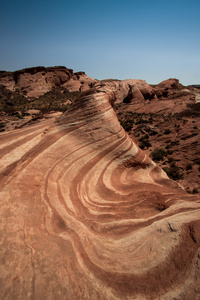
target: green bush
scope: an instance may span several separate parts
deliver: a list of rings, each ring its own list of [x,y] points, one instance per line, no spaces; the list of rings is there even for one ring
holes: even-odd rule
[[[131,131],[132,128],[134,123],[134,120],[133,120],[127,119],[129,120],[122,121],[120,122],[122,127],[124,128],[124,130],[128,132]]]
[[[163,169],[171,179],[176,180],[183,179],[184,177],[184,175],[181,169],[177,166],[175,162],[174,162],[169,166],[171,167],[164,167]]]
[[[167,155],[167,151],[162,148],[158,148],[154,149],[151,153],[151,156],[153,160],[157,162],[158,161],[159,161],[163,160],[166,155]]]
[[[194,194],[199,193],[198,189],[197,188],[193,188],[192,194],[193,193]]]
[[[138,146],[143,150],[143,149],[148,148],[152,146],[150,142],[148,141],[150,140],[142,140],[144,141],[140,142]]]
[[[12,92],[5,88],[4,86],[0,85],[0,111],[4,111],[6,113],[10,115],[16,114],[17,111],[20,111],[23,115],[27,110],[32,109],[38,109],[43,113],[47,113],[53,111],[59,111],[63,112],[69,109],[70,104],[65,104],[68,99],[72,101],[76,99],[82,92],[70,92],[66,89],[62,87],[58,87],[42,95],[38,98],[34,98],[28,99],[22,95],[16,92]],[[15,115],[19,118],[21,116]]]
[[[142,149],[148,148],[152,146],[149,140],[149,138],[148,134],[147,134],[143,136],[139,139],[139,143],[140,142],[138,146]]]

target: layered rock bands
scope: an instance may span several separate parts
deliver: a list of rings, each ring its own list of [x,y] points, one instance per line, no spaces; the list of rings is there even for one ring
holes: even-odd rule
[[[1,159],[0,163],[1,171],[0,193],[1,205],[1,277],[0,294],[2,299],[113,299],[200,299],[200,197],[186,193],[181,187],[169,179],[165,173],[134,143],[120,125],[111,105],[116,99],[116,89],[113,83],[102,83],[86,92],[72,104],[72,108],[53,123],[49,120],[12,132],[2,133],[0,137]]]

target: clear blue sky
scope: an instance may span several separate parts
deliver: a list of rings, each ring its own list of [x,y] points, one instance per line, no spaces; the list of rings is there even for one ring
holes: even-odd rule
[[[12,71],[28,67],[39,66],[48,66],[63,65],[76,71],[85,71],[87,75],[97,79],[114,78],[122,79],[131,78],[143,79],[150,83],[157,83],[170,77],[177,78],[184,84],[200,84],[200,0],[103,0],[99,1],[93,0],[1,0],[0,15],[0,70]]]

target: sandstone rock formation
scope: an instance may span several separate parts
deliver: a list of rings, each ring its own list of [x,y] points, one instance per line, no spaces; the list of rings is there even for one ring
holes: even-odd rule
[[[105,83],[85,92],[73,104],[71,109],[54,122],[47,120],[26,128],[0,134],[1,160],[0,164],[1,232],[1,279],[0,294],[2,299],[139,299],[200,299],[200,197],[193,195],[189,195],[177,184],[168,178],[164,172],[140,149],[121,127],[111,106],[116,100],[118,92],[115,84]]]
[[[110,81],[115,87],[116,103],[126,102],[130,104],[135,103],[135,101],[141,105],[145,104],[144,103],[144,100],[149,99],[157,99],[154,89],[148,84],[143,80],[137,79],[126,79],[124,80],[116,80]],[[102,83],[107,83],[107,80],[103,80]],[[97,81],[96,85],[98,86],[99,83]]]
[[[132,111],[140,113],[172,113],[179,112],[186,109],[188,103],[195,100],[195,93],[192,92],[183,88],[178,79],[169,79],[164,81],[153,87],[146,83],[144,80],[135,79],[115,80],[109,79],[107,80],[103,80],[102,83],[112,82],[116,90],[116,103],[126,102],[130,104]],[[93,86],[99,84],[99,81],[88,76],[83,72],[74,73],[72,69],[60,66],[61,67],[39,67],[29,68],[13,72],[0,71],[0,85],[2,85],[13,92],[17,92],[27,98],[37,98],[54,89],[61,87],[67,89],[70,93],[78,91],[83,92],[89,89]]]
[[[63,86],[71,92],[76,91],[83,91],[90,88],[92,84],[96,82],[96,80],[89,77],[84,72],[80,72],[74,73],[72,69],[68,69],[65,67],[59,66],[61,67],[48,67],[50,68],[40,67],[29,68],[13,72],[8,72],[0,71],[0,84],[5,86],[12,91],[17,91],[27,97],[38,97],[42,95],[56,87]]]
[[[120,80],[108,81],[115,85],[116,93],[116,104],[123,103],[128,103],[127,109],[130,111],[140,113],[178,113],[186,109],[187,105],[195,102],[195,95],[194,91],[186,89],[180,84],[178,79],[169,79],[162,82],[155,86],[151,86],[143,80],[135,79]],[[107,81],[103,79],[102,83],[107,83]],[[97,81],[94,86],[99,84]]]
[[[131,106],[131,110],[134,112],[143,113],[178,113],[186,109],[187,105],[195,102],[195,94],[193,91],[186,89],[180,84],[178,79],[169,79],[162,82],[155,86],[151,86],[142,80],[138,80],[134,83],[135,80],[131,81],[130,88],[130,94],[128,96],[129,102]],[[138,88],[140,93],[138,93]],[[133,91],[135,93],[131,93]]]

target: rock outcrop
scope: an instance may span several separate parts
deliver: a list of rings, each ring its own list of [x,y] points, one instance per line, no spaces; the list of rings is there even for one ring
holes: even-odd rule
[[[135,79],[128,79],[119,81],[113,80],[111,83],[115,85],[116,93],[116,104],[124,103],[128,103],[127,110],[130,111],[140,113],[178,113],[186,109],[188,104],[195,103],[195,95],[193,91],[186,89],[180,84],[178,79],[169,79],[162,82],[155,86],[150,85],[143,80]],[[94,86],[99,84],[97,81]],[[108,81],[104,80],[103,83],[105,83]]]
[[[144,104],[145,100],[148,99],[157,99],[154,89],[148,84],[143,80],[137,79],[126,79],[124,80],[118,80],[108,81],[111,82],[115,87],[115,89],[116,103],[127,102],[125,103],[133,104],[136,102],[142,104],[140,105]],[[102,81],[103,84],[108,83],[106,79]],[[94,85],[98,86],[98,82]]]
[[[135,98],[133,96],[131,103],[132,107],[132,111],[140,113],[162,113],[166,114],[171,113],[179,113],[182,111],[187,109],[187,105],[189,104],[195,103],[195,96],[194,91],[186,89],[180,84],[178,79],[169,79],[162,82],[155,86],[151,86],[147,84],[143,84],[143,86],[137,84],[138,87],[144,98],[143,100],[137,93]]]
[[[119,95],[115,84],[105,82],[86,92],[72,104],[71,109],[54,122],[47,120],[26,128],[0,134],[1,160],[0,164],[1,230],[1,282],[0,293],[2,299],[158,299],[198,299],[200,292],[200,197],[193,195],[189,195],[177,184],[168,178],[164,172],[140,149],[121,127],[111,106]]]
[[[169,79],[162,82],[155,86],[151,86],[143,80],[135,79],[116,80],[108,79],[101,82],[105,84],[111,82],[115,87],[116,103],[129,103],[129,110],[140,113],[178,113],[187,108],[187,105],[195,101],[195,93],[185,89],[180,83],[178,79]],[[57,88],[63,88],[71,92],[83,92],[100,83],[99,81],[88,76],[83,72],[74,73],[72,69],[60,66],[61,67],[39,67],[29,68],[13,72],[0,71],[0,85],[4,86],[11,91],[32,99],[37,98],[40,96]]]
[[[83,91],[90,88],[97,80],[93,79],[88,76],[83,72],[74,73],[72,69],[68,69],[65,67],[60,66],[58,67],[48,67],[50,68],[40,67],[29,68],[13,72],[8,72],[0,71],[0,84],[5,86],[12,91],[17,91],[27,97],[38,97],[50,91],[54,88],[62,86],[66,88],[71,92],[76,91]]]

